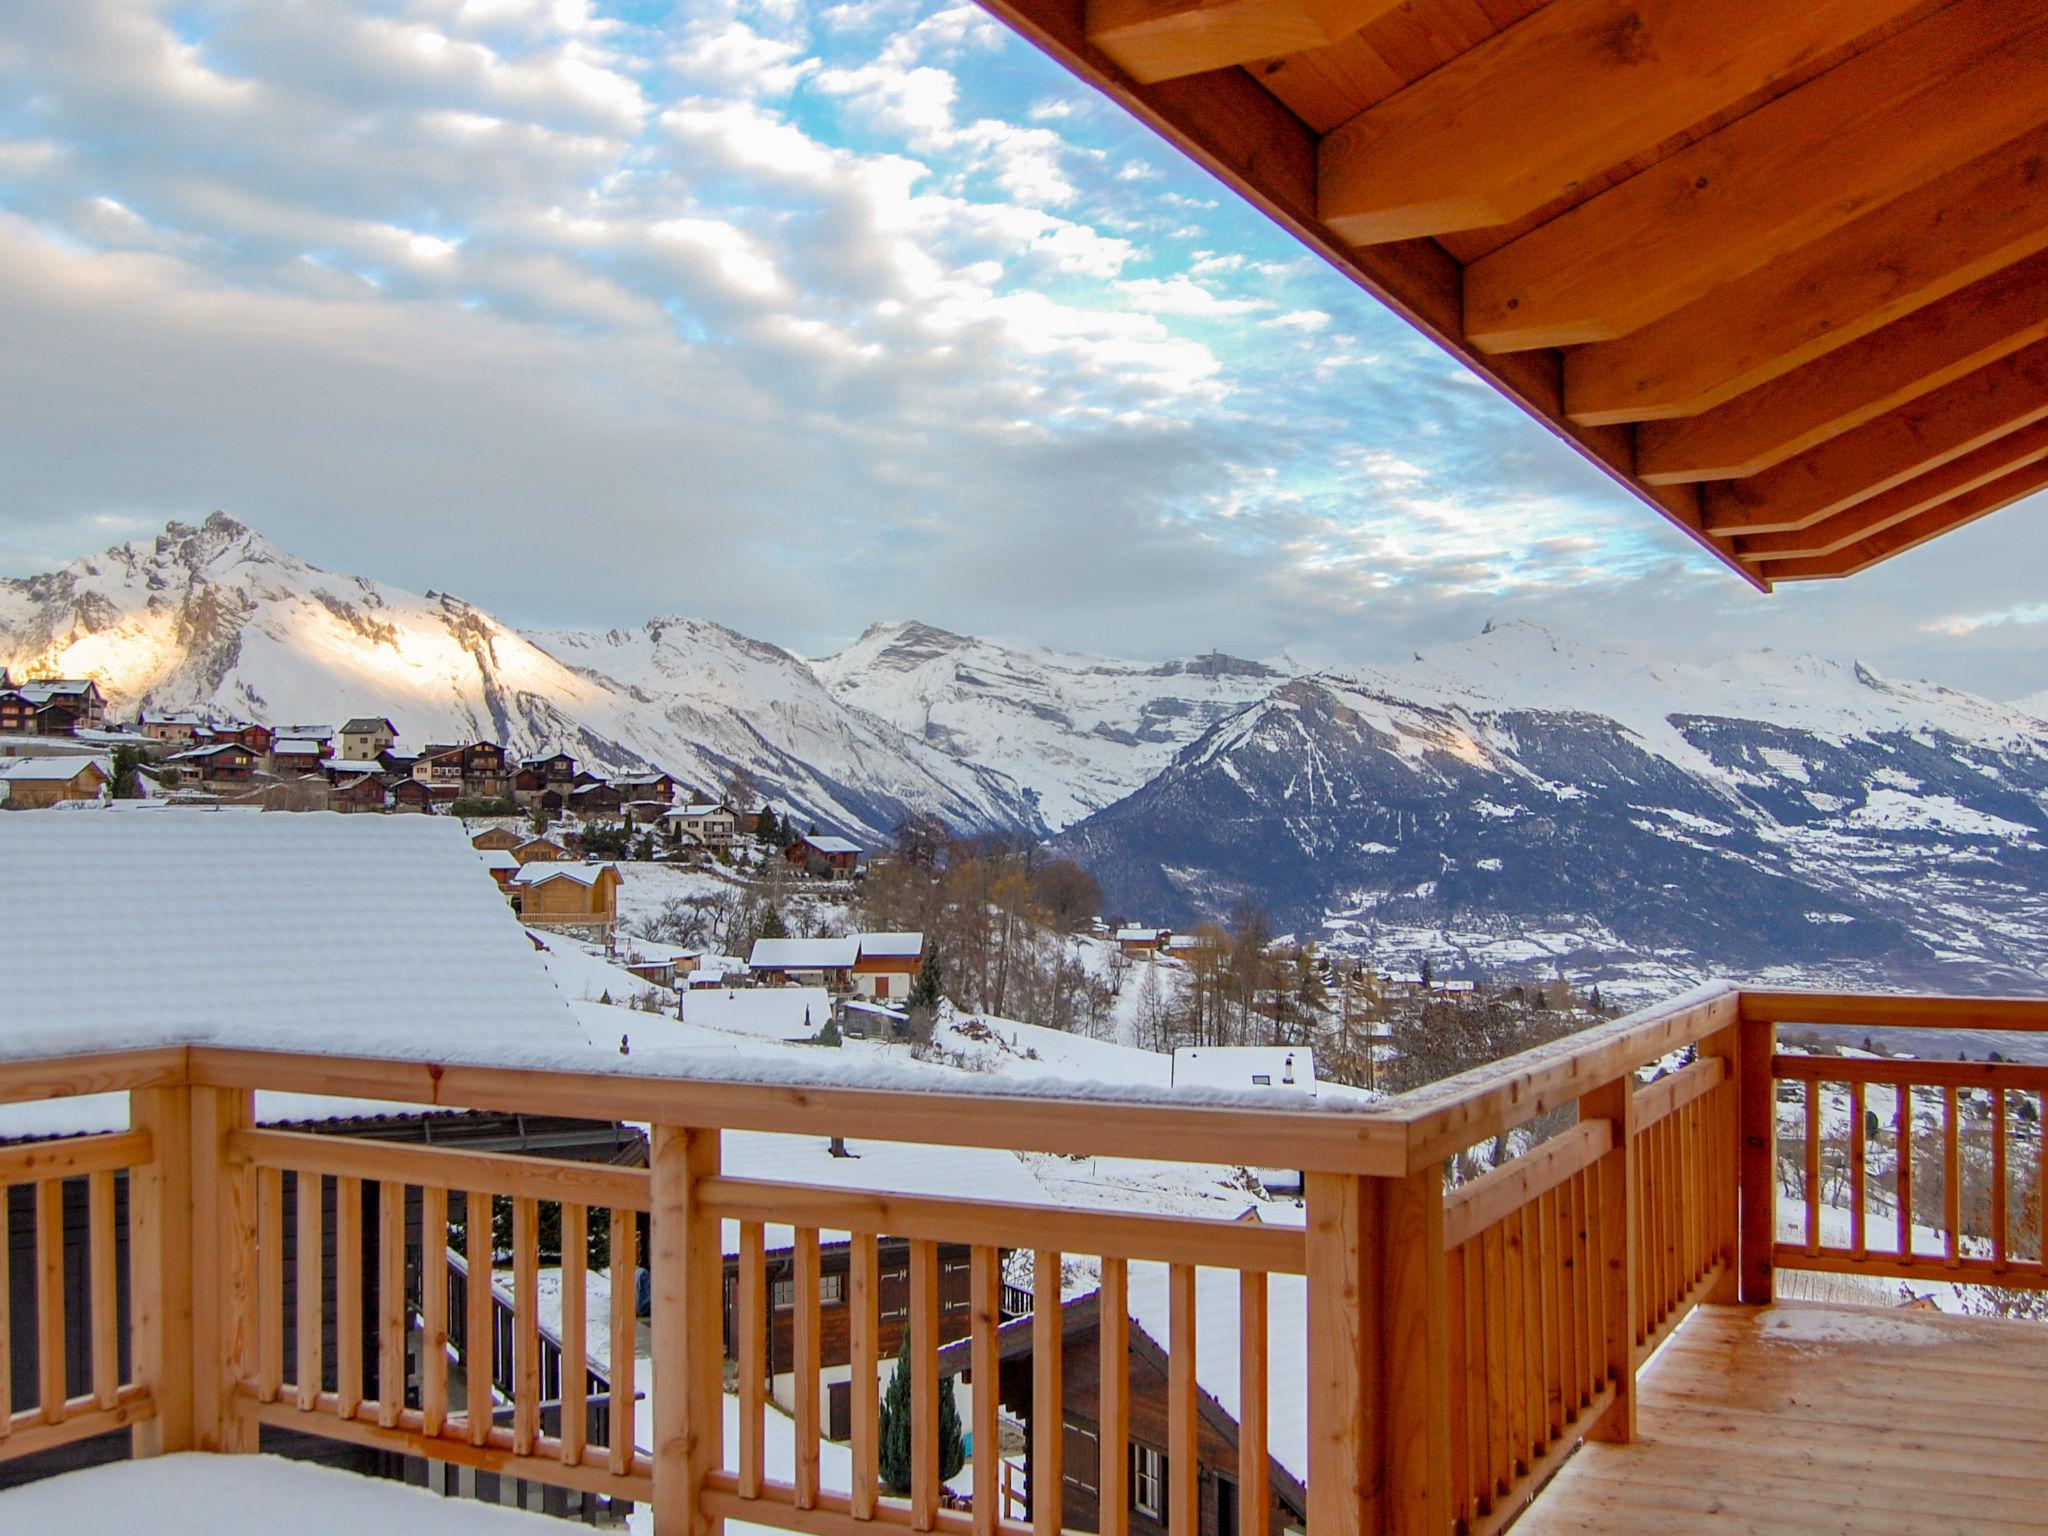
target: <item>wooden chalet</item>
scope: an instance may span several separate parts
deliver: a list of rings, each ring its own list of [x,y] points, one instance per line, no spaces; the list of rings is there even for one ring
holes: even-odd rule
[[[529,836],[514,842],[511,850],[522,865],[538,862],[570,862],[576,859],[576,854],[558,842],[546,837]]]
[[[522,864],[508,882],[522,920],[530,926],[608,942],[616,928],[619,874],[612,865],[544,861]]]
[[[737,833],[737,819],[730,807],[714,802],[693,802],[671,808],[661,819],[668,836],[679,843],[692,842],[706,849],[719,850],[731,848]]]
[[[580,816],[607,815],[618,815],[622,807],[620,792],[610,783],[600,780],[576,784],[566,799],[566,809]]]
[[[380,717],[355,717],[346,721],[339,729],[340,757],[354,761],[373,761],[394,748],[398,738],[397,729],[390,720]]]
[[[207,786],[247,784],[255,777],[263,760],[239,741],[231,740],[191,748],[164,758],[165,766],[178,773],[182,780]]]
[[[40,809],[67,802],[99,800],[112,783],[100,759],[76,756],[40,756],[0,759],[0,809],[23,810]]]
[[[474,834],[470,839],[472,846],[480,850],[496,850],[510,852],[529,840],[529,836],[504,825],[496,825]]]
[[[211,742],[236,741],[260,758],[270,755],[275,741],[275,732],[265,725],[254,723],[236,723],[210,727],[207,738]]]
[[[785,859],[793,866],[817,878],[832,879],[850,879],[857,873],[861,852],[857,845],[846,839],[829,835],[812,834],[798,837],[783,850]]]
[[[193,712],[166,712],[143,710],[138,713],[134,727],[137,733],[167,747],[176,748],[188,747],[198,743],[203,736],[211,740],[213,728],[205,718]]]
[[[852,989],[863,997],[884,1001],[907,999],[921,966],[925,945],[922,932],[882,932],[857,935],[857,955],[849,979]]]
[[[328,808],[341,813],[381,813],[390,808],[390,794],[380,774],[366,773],[342,778],[332,783],[328,798]]]
[[[321,774],[323,765],[330,758],[330,740],[325,737],[292,736],[280,733],[273,740],[268,760],[270,772],[281,778]]]
[[[39,680],[13,683],[0,672],[0,733],[28,735],[69,736],[82,729],[102,729],[106,722],[106,703],[95,681],[88,679]]]
[[[623,801],[657,802],[665,809],[673,805],[679,786],[672,776],[657,771],[653,772],[614,776],[610,782]]]

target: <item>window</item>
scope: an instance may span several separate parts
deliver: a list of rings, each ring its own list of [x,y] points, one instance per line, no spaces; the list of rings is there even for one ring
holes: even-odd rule
[[[843,1301],[845,1276],[840,1273],[826,1273],[819,1276],[818,1292],[820,1305],[837,1305]],[[793,1309],[795,1294],[795,1279],[791,1277],[774,1280],[771,1287],[771,1304],[776,1311]]]
[[[1131,1486],[1132,1505],[1137,1512],[1156,1521],[1165,1519],[1166,1458],[1163,1452],[1147,1445],[1133,1443],[1133,1471]]]
[[[1215,1480],[1217,1521],[1216,1528],[1219,1536],[1236,1536],[1239,1526],[1238,1486],[1234,1480],[1218,1475]]]

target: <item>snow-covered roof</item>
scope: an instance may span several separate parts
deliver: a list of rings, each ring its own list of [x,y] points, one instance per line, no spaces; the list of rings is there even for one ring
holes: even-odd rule
[[[1179,1047],[1174,1050],[1172,1082],[1175,1087],[1191,1086],[1208,1088],[1298,1090],[1314,1095],[1316,1082],[1312,1051],[1307,1047],[1273,1046],[1245,1046],[1241,1047]]]
[[[1160,936],[1160,930],[1154,928],[1134,927],[1116,929],[1115,938],[1118,942],[1157,942]]]
[[[733,814],[726,806],[713,803],[693,803],[675,808],[666,813],[667,819],[698,819],[721,814],[729,815]]]
[[[811,1038],[825,1025],[833,1011],[832,997],[820,987],[744,987],[692,990],[682,1003],[682,1021],[690,1025],[779,1042]]]
[[[327,738],[281,737],[273,741],[273,753],[280,755],[323,755],[328,749]]]
[[[586,886],[594,885],[609,865],[553,861],[536,861],[521,866],[514,883],[531,886],[560,878],[569,879]]]
[[[230,752],[251,755],[250,749],[238,741],[226,741],[193,748],[169,756],[165,761],[174,762],[202,759]]]
[[[66,782],[91,768],[98,767],[103,774],[108,771],[107,763],[98,757],[70,755],[0,759],[0,780]]]
[[[879,933],[864,933],[858,936],[859,955],[863,958],[904,958],[915,959],[923,955],[924,937],[921,932],[883,932]]]
[[[800,839],[804,844],[821,853],[828,854],[859,854],[861,850],[856,844],[842,837],[826,835],[811,835]]]
[[[445,1052],[452,1041],[557,1045],[585,1038],[494,884],[478,877],[477,853],[452,819],[311,814],[231,816],[174,808],[145,816],[0,816],[0,866],[36,870],[36,900],[15,904],[0,953],[0,996],[7,997],[6,1053],[49,1053],[203,1037],[285,1048]],[[90,986],[45,958],[74,948],[93,936]],[[254,996],[293,1000],[250,1023],[244,1001]],[[177,900],[112,900],[108,893],[174,890]]]
[[[477,851],[479,857],[487,869],[494,871],[503,870],[515,872],[521,868],[519,862],[509,851],[501,849],[482,849]]]
[[[326,771],[339,774],[382,774],[384,770],[382,764],[374,760],[356,760],[337,758],[323,760],[321,767]]]
[[[12,690],[30,702],[41,703],[60,697],[81,697],[93,689],[96,685],[90,680],[46,680],[16,685]]]
[[[341,728],[343,733],[358,734],[381,732],[396,735],[396,729],[390,720],[382,718],[358,717],[346,721]]]
[[[851,969],[859,956],[859,940],[853,938],[769,939],[755,941],[748,962],[753,969]]]

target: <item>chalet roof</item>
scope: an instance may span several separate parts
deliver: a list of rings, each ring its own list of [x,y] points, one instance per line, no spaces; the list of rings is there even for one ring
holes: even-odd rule
[[[922,956],[924,948],[924,935],[920,932],[880,932],[858,934],[859,954],[861,958],[904,958],[915,959]]]
[[[521,868],[518,861],[507,849],[477,849],[477,854],[487,869],[496,870],[516,871]]]
[[[1116,929],[1115,938],[1118,942],[1140,942],[1155,943],[1160,939],[1162,931],[1156,928],[1134,927]]]
[[[668,812],[665,819],[698,819],[721,814],[730,815],[734,814],[729,807],[716,803],[693,803],[677,807]]]
[[[397,736],[396,728],[390,720],[383,718],[358,717],[346,721],[341,728],[343,734],[360,734],[381,731]]]
[[[568,879],[585,886],[595,885],[605,872],[612,868],[609,864],[578,863],[563,861],[537,861],[520,866],[520,871],[514,878],[514,883],[529,886],[537,886],[556,879]]]
[[[2048,10],[2024,0],[1873,0],[1839,7],[1728,0],[1716,5],[1613,6],[1602,0],[1476,6],[1465,0],[1361,0],[1352,4],[983,0],[988,9],[1182,150],[1490,384],[1680,532],[1757,586],[1853,574],[2048,486],[2048,347],[2039,320],[2048,260],[2048,193],[2038,173],[2048,140]]]
[[[167,763],[213,757],[223,753],[238,753],[246,757],[256,755],[247,747],[238,741],[225,741],[192,748],[173,754],[166,758]]]
[[[672,776],[657,771],[633,774],[615,775],[612,780],[615,787],[646,787],[665,782],[674,783]]]
[[[858,845],[844,838],[830,835],[808,835],[798,839],[801,843],[822,854],[851,854],[858,855],[861,851]]]
[[[278,755],[310,755],[324,757],[329,749],[328,738],[290,737],[278,737],[273,740],[272,751]]]
[[[859,941],[854,938],[762,938],[754,943],[747,963],[754,969],[810,970],[815,969],[851,969],[859,956]]]
[[[144,711],[138,714],[138,723],[191,726],[195,728],[209,726],[213,723],[196,713],[185,711],[167,713]]]
[[[96,768],[103,774],[108,772],[107,762],[95,756],[44,756],[0,759],[0,780],[31,782],[69,782],[88,770]]]
[[[375,775],[384,772],[383,765],[375,760],[356,760],[337,758],[323,760],[321,768],[328,772],[342,774]]]
[[[40,703],[69,698],[82,698],[98,692],[96,682],[90,679],[51,679],[15,684],[12,690],[31,702]]]

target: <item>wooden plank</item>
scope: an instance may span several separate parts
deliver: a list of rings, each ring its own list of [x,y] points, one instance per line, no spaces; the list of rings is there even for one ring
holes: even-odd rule
[[[1324,222],[1347,241],[1363,244],[1508,224],[1595,181],[1598,174],[1739,102],[1810,60],[1831,52],[1911,6],[1911,0],[1838,0],[1788,9],[1772,0],[1727,0],[1707,11],[1684,0],[1558,0],[1498,32],[1326,134],[1319,162],[1319,209]]]
[[[656,1530],[710,1536],[712,1523],[704,1513],[703,1496],[708,1478],[724,1465],[723,1261],[720,1219],[701,1199],[702,1184],[720,1172],[721,1144],[718,1130],[654,1125],[650,1140],[653,1325],[653,1356],[663,1364],[653,1377],[653,1510]],[[815,1288],[808,1305],[816,1307]]]
[[[2008,1142],[2007,1097],[2004,1089],[1992,1089],[1993,1160],[1990,1217],[1994,1264],[2002,1268],[2008,1256],[2010,1236],[2007,1204],[2008,1190]]]
[[[1635,1103],[1638,1129],[1648,1128],[1699,1099],[1724,1082],[1727,1068],[1720,1058],[1702,1056],[1687,1066],[1666,1074],[1637,1090]]]
[[[561,1457],[565,1464],[582,1465],[587,1447],[588,1415],[588,1371],[587,1328],[589,1213],[586,1204],[564,1202],[560,1211],[562,1258],[561,1285],[560,1431]]]
[[[1914,1117],[1911,1092],[1902,1090],[1894,1094],[1894,1131],[1896,1139],[1896,1244],[1899,1253],[1909,1255],[1913,1252],[1915,1166]],[[1864,1086],[1856,1083],[1852,1088],[1852,1110],[1857,1126],[1856,1134],[1860,1138],[1864,1121]],[[1859,1148],[1856,1169],[1860,1197],[1863,1173]],[[1855,1245],[1859,1253],[1864,1246],[1860,1236]],[[1858,1197],[1857,1206],[1861,1210],[1865,1201]]]
[[[819,1375],[823,1362],[820,1341],[819,1293],[820,1281],[819,1239],[816,1229],[800,1228],[794,1234],[793,1252],[792,1361],[792,1392],[795,1424],[794,1483],[798,1508],[814,1508],[819,1487],[819,1440],[821,1429],[819,1406]]]
[[[1002,1324],[1000,1250],[986,1245],[975,1245],[970,1253],[970,1367],[972,1379],[971,1437],[972,1445],[972,1509],[976,1536],[994,1536],[1000,1511],[1001,1456],[999,1443],[1000,1383],[998,1332]],[[1108,1307],[1109,1262],[1104,1261],[1102,1305]],[[1109,1405],[1106,1393],[1099,1407],[1106,1427]],[[1106,1521],[1100,1528],[1108,1536],[1114,1528]],[[872,1382],[875,1374],[871,1364],[866,1380]],[[854,1381],[863,1380],[856,1366]],[[872,1515],[872,1498],[867,1508]],[[1106,1350],[1108,1334],[1103,1335]]]
[[[1503,1278],[1502,1282],[1503,1322],[1506,1347],[1504,1397],[1507,1424],[1508,1460],[1503,1470],[1511,1483],[1529,1462],[1530,1429],[1529,1412],[1526,1283],[1522,1226],[1519,1208],[1498,1223],[1502,1238]]]
[[[126,1428],[141,1429],[155,1413],[155,1406],[138,1383],[122,1388],[115,1410],[100,1410],[90,1396],[72,1399],[64,1405],[61,1418],[54,1423],[44,1421],[39,1411],[14,1415],[11,1423],[0,1434],[0,1445],[5,1447],[8,1460],[24,1459]]]
[[[125,1132],[31,1143],[0,1149],[0,1185],[31,1183],[141,1167],[153,1160],[152,1134],[144,1128]]]
[[[1486,1434],[1483,1458],[1484,1490],[1489,1501],[1504,1493],[1515,1481],[1515,1462],[1511,1439],[1509,1379],[1510,1373],[1510,1341],[1507,1330],[1507,1260],[1503,1226],[1497,1223],[1482,1234],[1479,1241],[1483,1346],[1484,1415]]]
[[[448,1398],[448,1305],[449,1267],[446,1261],[448,1247],[447,1192],[433,1186],[422,1188],[422,1253],[420,1366],[422,1430],[429,1438],[442,1436],[447,1422]]]
[[[1948,1061],[1930,1058],[1893,1058],[1835,1057],[1783,1054],[1773,1057],[1772,1072],[1780,1080],[1800,1082],[1849,1083],[1894,1086],[1989,1088],[2002,1087],[2012,1091],[2041,1091],[2048,1088],[2048,1067],[2016,1062]]]
[[[872,1519],[876,1508],[879,1472],[879,1380],[880,1362],[878,1332],[879,1277],[877,1236],[872,1233],[851,1233],[849,1247],[850,1375],[856,1386],[851,1398],[852,1459],[853,1467],[851,1509],[856,1518]],[[976,1382],[985,1379],[977,1370]]]
[[[1767,1020],[1784,1025],[1838,1025],[1862,1028],[1961,1029],[2048,1034],[2048,999],[1944,996],[1745,989],[1739,995],[1741,1016],[1747,1020]]]
[[[816,1536],[871,1536],[876,1529],[909,1531],[910,1513],[906,1505],[886,1503],[879,1506],[873,1521],[858,1521],[850,1512],[847,1495],[833,1490],[822,1490],[817,1508],[802,1511],[794,1506],[793,1489],[788,1483],[769,1481],[759,1501],[741,1501],[734,1490],[729,1474],[719,1473],[710,1478],[705,1497],[706,1514],[713,1520],[769,1520],[775,1528]],[[940,1510],[935,1529],[945,1536],[972,1536],[972,1516],[964,1511]],[[1030,1526],[1006,1519],[998,1525],[999,1536],[1028,1536]]]
[[[1322,47],[1352,33],[1396,6],[1400,0],[1087,0],[1085,26],[1090,41],[1138,82],[1153,83]]]
[[[1815,558],[1765,559],[1753,568],[1770,581],[1812,580],[1853,574],[1996,512],[2048,486],[2048,464],[2037,461],[1968,493],[1943,502],[1900,523],[1888,527],[1830,555]]]
[[[1755,476],[1709,484],[1704,493],[1708,532],[1721,536],[1801,530],[2048,418],[2048,340],[2036,343],[1872,421]]]
[[[35,1241],[34,1287],[37,1311],[37,1372],[39,1413],[43,1424],[56,1425],[65,1419],[67,1357],[65,1331],[63,1188],[61,1180],[48,1179],[35,1183],[33,1201]]]
[[[137,1088],[129,1094],[130,1126],[151,1136],[152,1158],[130,1178],[130,1330],[135,1382],[156,1410],[131,1431],[131,1451],[136,1458],[190,1450],[194,1443],[193,1402],[193,1198],[191,1156],[192,1111],[190,1090],[179,1088]],[[6,1341],[0,1338],[0,1423],[7,1418]],[[4,1264],[0,1264],[0,1297],[8,1294]],[[0,1249],[5,1247],[4,1219],[0,1219]]]
[[[1606,1120],[1590,1120],[1576,1125],[1512,1160],[1502,1164],[1450,1191],[1444,1223],[1446,1248],[1460,1247],[1476,1234],[1605,1155],[1612,1146],[1612,1127]]]
[[[1860,1082],[1850,1084],[1850,1111],[1847,1129],[1850,1191],[1851,1241],[1853,1250],[1860,1255],[1865,1251],[1868,1204],[1866,1158],[1865,1087]],[[1910,1136],[1902,1135],[1901,1146],[1905,1153],[1898,1171],[1901,1210],[1909,1214],[1911,1181]],[[1745,1251],[1749,1243],[1749,1235],[1745,1231]],[[1902,1248],[1911,1246],[1909,1235]]]
[[[739,1402],[738,1491],[745,1498],[758,1498],[765,1474],[764,1432],[767,1371],[766,1355],[767,1331],[765,1236],[760,1222],[741,1223],[736,1309]],[[872,1381],[874,1374],[871,1352],[865,1379],[858,1361],[851,1370],[857,1434],[860,1402],[865,1395],[858,1388],[863,1379]],[[850,1302],[858,1309],[862,1299],[855,1293]],[[854,1313],[857,1337],[859,1310]],[[867,1346],[872,1350],[871,1330]]]
[[[1239,1490],[1239,1531],[1222,1531],[1218,1536],[1269,1536],[1271,1503],[1269,1455],[1268,1451],[1269,1375],[1268,1281],[1264,1273],[1239,1274],[1239,1437],[1237,1473]]]
[[[1776,1258],[1784,1267],[1826,1273],[1861,1274],[1890,1279],[1919,1279],[1949,1283],[1995,1284],[2018,1290],[2048,1290],[2048,1273],[2037,1264],[2009,1262],[2001,1267],[1993,1258],[1963,1254],[1953,1265],[1943,1256],[1916,1254],[1908,1258],[1886,1251],[1867,1251],[1859,1255],[1852,1249],[1825,1246],[1816,1254],[1808,1254],[1800,1244],[1779,1245]]]
[[[1951,1085],[1943,1090],[1944,1215],[1943,1220],[1945,1256],[1951,1268],[1955,1267],[1960,1252],[1961,1218],[1960,1138],[1957,1089]]]
[[[1196,1292],[1194,1267],[1175,1264],[1168,1269],[1169,1327],[1167,1408],[1167,1536],[1195,1536],[1201,1526],[1196,1359]]]
[[[1809,1252],[1817,1252],[1820,1244],[1822,1106],[1820,1096],[1820,1083],[1811,1080],[1806,1083],[1805,1104],[1804,1172],[1805,1184],[1803,1204],[1806,1245]]]
[[[1299,1230],[1248,1223],[1121,1212],[1112,1213],[968,1199],[864,1192],[775,1181],[723,1177],[709,1182],[704,1197],[708,1207],[726,1218],[889,1234],[915,1240],[992,1245],[1044,1246],[1131,1259],[1300,1273],[1304,1240]]]
[[[1468,1281],[1469,1261],[1476,1245],[1468,1244],[1447,1249],[1447,1309],[1451,1320],[1450,1343],[1450,1451],[1454,1492],[1453,1515],[1454,1529],[1468,1529],[1479,1508],[1477,1480],[1473,1463],[1475,1437],[1473,1430],[1475,1399],[1475,1364],[1470,1346],[1475,1339],[1474,1307]]]
[[[912,1528],[927,1532],[933,1528],[939,1503],[938,1386],[939,1300],[937,1247],[932,1241],[912,1241],[908,1263],[909,1271],[911,1394]]]
[[[1304,1180],[1307,1212],[1307,1314],[1308,1526],[1320,1536],[1365,1536],[1379,1529],[1379,1405],[1377,1390],[1381,1341],[1380,1330],[1366,1326],[1366,1301],[1376,1286],[1367,1272],[1368,1256],[1379,1252],[1381,1207],[1378,1182],[1310,1172]]]
[[[1031,1520],[1034,1536],[1060,1536],[1063,1525],[1063,1357],[1062,1256],[1058,1251],[1039,1249],[1033,1252],[1033,1292],[1034,1296],[1032,1377],[1033,1409],[1029,1455]]]
[[[58,1057],[25,1059],[0,1063],[0,1105],[112,1093],[184,1088],[189,1082],[189,1050],[181,1045]]]
[[[610,1290],[609,1309],[610,1343],[607,1372],[610,1389],[608,1464],[612,1476],[622,1476],[633,1467],[636,1451],[635,1363],[637,1352],[637,1301],[635,1279],[637,1267],[637,1218],[632,1210],[613,1206],[610,1211]]]
[[[88,1176],[89,1282],[93,1397],[98,1410],[112,1411],[120,1388],[115,1189],[113,1172],[101,1169]]]
[[[1129,1523],[1129,1417],[1130,1413],[1128,1268],[1125,1260],[1110,1258],[1102,1260],[1098,1300],[1098,1530],[1101,1536],[1126,1536]],[[1240,1428],[1240,1446],[1246,1444],[1245,1436],[1262,1427],[1246,1417]],[[1263,1284],[1263,1277],[1252,1272],[1240,1277],[1245,1284]],[[1241,1510],[1252,1507],[1248,1498],[1241,1502]],[[1242,1401],[1248,1405],[1255,1400],[1247,1394]]]
[[[493,1378],[497,1363],[492,1278],[494,1259],[494,1198],[490,1192],[472,1189],[465,1195],[466,1324],[464,1358],[467,1437],[472,1446],[486,1446],[495,1421]]]
[[[1990,0],[1960,0],[1548,222],[1466,268],[1466,336],[1485,351],[1513,350],[1608,340],[1629,333],[1955,167],[2036,126],[2048,112],[2048,19],[2030,7]],[[1971,111],[1958,111],[1952,92],[1955,80],[1971,81]]]
[[[1767,343],[1768,363],[1754,369],[1783,368],[1691,416],[1644,422],[1637,432],[1638,470],[1647,481],[1666,484],[1744,476],[1759,472],[2048,336],[2048,254],[2038,251],[1852,339],[1828,336],[1833,345],[1802,360],[1802,347],[1780,338]],[[2011,210],[2014,199],[1976,201],[1951,211],[1955,217]],[[1691,314],[1692,309],[1613,345],[1627,348]],[[1779,325],[1804,321],[1814,305],[1780,306]],[[2036,209],[2030,228],[2048,243],[2048,209]],[[1708,354],[1718,367],[1734,350],[1725,343]],[[1712,296],[1701,305],[1726,306],[1727,296]]]
[[[1401,1180],[1380,1180],[1381,1234],[1368,1314],[1376,1313],[1380,1339],[1380,1529],[1394,1536],[1442,1536],[1452,1521],[1449,1388],[1449,1326],[1444,1241],[1443,1169],[1425,1168]]]
[[[1566,1415],[1560,1308],[1560,1289],[1562,1258],[1557,1246],[1556,1189],[1541,1194],[1533,1208],[1536,1229],[1532,1250],[1537,1258],[1540,1289],[1541,1323],[1538,1376],[1545,1418],[1545,1443],[1555,1439],[1563,1431]]]
[[[294,1360],[295,1401],[300,1412],[311,1412],[323,1385],[323,1310],[322,1273],[324,1244],[321,1177],[302,1173],[295,1181],[296,1258],[295,1267],[296,1350]]]
[[[1749,1304],[1768,1305],[1774,1298],[1771,1253],[1775,1242],[1776,1198],[1775,1169],[1776,1141],[1774,1082],[1770,1067],[1775,1051],[1775,1025],[1769,1020],[1744,1017],[1740,1031],[1739,1064],[1740,1299]]]
[[[336,1283],[336,1345],[337,1373],[336,1412],[344,1417],[353,1417],[364,1399],[362,1208],[362,1187],[360,1179],[344,1177],[337,1179],[335,1247]]]
[[[1594,1259],[1602,1275],[1602,1335],[1595,1352],[1604,1378],[1614,1391],[1613,1399],[1602,1416],[1589,1425],[1586,1438],[1617,1443],[1631,1443],[1637,1436],[1637,1397],[1634,1370],[1635,1321],[1638,1315],[1638,1212],[1634,1198],[1638,1178],[1632,1077],[1622,1076],[1588,1093],[1580,1104],[1583,1117],[1611,1120],[1615,1133],[1613,1147],[1598,1166],[1599,1234],[1602,1246]]]
[[[1738,537],[1733,546],[1738,557],[1750,563],[1829,556],[1839,553],[2048,458],[2048,420],[2010,433],[1912,478],[1893,488],[1798,530]]]
[[[284,1330],[283,1318],[284,1276],[283,1172],[275,1168],[257,1170],[258,1314],[258,1394],[265,1403],[278,1401],[283,1380]]]
[[[512,1214],[513,1282],[513,1443],[515,1456],[531,1456],[539,1438],[541,1384],[539,1352],[538,1283],[538,1204],[527,1196],[513,1198]]]
[[[383,1181],[378,1185],[378,1328],[379,1354],[377,1394],[378,1423],[385,1428],[395,1427],[399,1413],[406,1405],[407,1375],[406,1217],[404,1184]]]
[[[647,1210],[649,1174],[642,1170],[518,1155],[459,1151],[438,1147],[271,1130],[244,1130],[232,1138],[234,1154],[259,1167],[288,1168],[353,1179],[393,1180],[450,1190],[485,1188],[511,1197],[551,1201],[578,1200],[588,1204]]]

